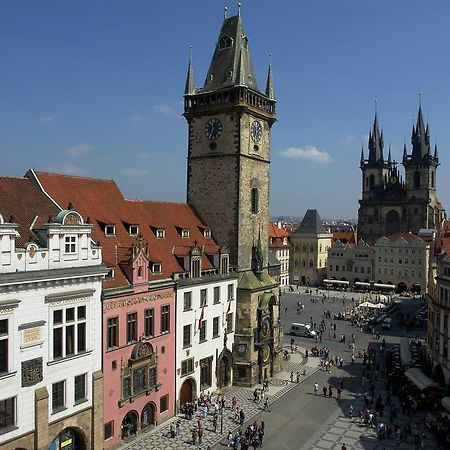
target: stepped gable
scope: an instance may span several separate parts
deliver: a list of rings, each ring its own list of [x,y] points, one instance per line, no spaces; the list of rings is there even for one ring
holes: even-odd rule
[[[62,207],[71,202],[74,208],[90,220],[93,225],[92,238],[102,244],[104,265],[115,269],[115,277],[104,281],[104,288],[116,288],[131,285],[121,266],[128,261],[131,255],[131,246],[139,242],[139,236],[130,236],[129,225],[137,225],[142,239],[147,246],[150,263],[161,263],[161,274],[149,274],[149,281],[170,278],[175,273],[184,272],[182,257],[188,255],[195,241],[203,251],[202,269],[214,268],[206,254],[210,252],[217,252],[219,247],[212,238],[204,238],[203,231],[206,227],[187,204],[145,200],[145,201],[125,199],[114,181],[108,180],[40,172],[35,172],[45,191]],[[107,224],[115,226],[115,236],[105,236],[104,228]],[[165,238],[157,238],[157,229],[164,229]],[[182,238],[182,229],[189,229],[189,237]]]
[[[17,229],[20,235],[16,239],[16,248],[25,248],[30,241],[36,241],[37,237],[33,230],[43,230],[45,225],[49,222],[49,217],[55,218],[59,210],[41,190],[28,179],[23,177],[10,177],[2,176],[0,179],[0,212],[5,222],[13,222],[19,225]]]

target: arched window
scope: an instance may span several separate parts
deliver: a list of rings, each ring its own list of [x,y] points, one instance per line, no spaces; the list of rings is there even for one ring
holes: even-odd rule
[[[415,171],[413,177],[413,187],[416,188],[420,188],[421,180],[420,172],[419,171]]]
[[[258,213],[259,209],[259,192],[257,188],[252,188],[251,191],[251,212],[255,214]]]
[[[309,263],[309,267],[313,267],[313,260],[311,259]]]
[[[233,44],[233,39],[228,36],[223,36],[221,40],[219,42],[219,50],[222,50],[231,47]]]

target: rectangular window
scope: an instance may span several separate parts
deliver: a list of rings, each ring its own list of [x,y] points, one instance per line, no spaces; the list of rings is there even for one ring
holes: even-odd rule
[[[87,322],[86,306],[80,306],[78,307],[70,307],[63,309],[54,310],[52,315],[53,319],[52,334],[51,339],[53,347],[53,359],[57,359],[71,356],[87,351],[87,333],[86,320]]]
[[[155,274],[160,274],[162,270],[161,267],[162,267],[160,263],[153,263],[152,266],[152,273]]]
[[[118,347],[119,343],[119,319],[118,317],[114,317],[112,318],[108,318],[107,323],[107,348],[109,349],[111,348]]]
[[[54,383],[52,386],[52,409],[53,413],[60,411],[65,408],[65,381],[59,381],[61,382]]]
[[[219,335],[219,317],[214,317],[213,320],[213,337],[218,337]]]
[[[130,225],[129,228],[129,234],[132,235],[138,235],[139,229],[137,225]]]
[[[166,305],[161,307],[161,334],[164,334],[169,333],[170,329],[170,305]]]
[[[76,236],[65,236],[65,253],[68,254],[72,254],[76,253]]]
[[[189,229],[182,229],[182,237],[184,238],[188,238],[190,234],[189,231]]]
[[[105,235],[115,235],[115,226],[113,225],[105,225]]]
[[[214,298],[213,300],[215,304],[220,303],[220,288],[221,287],[218,286],[214,287]]]
[[[169,395],[167,394],[160,398],[160,413],[164,412],[168,410],[169,399]]]
[[[229,333],[233,332],[233,313],[229,313],[226,315],[227,333]]]
[[[110,279],[114,279],[115,275],[115,273],[114,268],[108,268],[108,272],[105,277],[106,280]]]
[[[85,401],[87,399],[86,390],[86,374],[82,374],[82,375],[75,376],[75,380],[74,395],[75,404],[78,403]]]
[[[191,310],[192,308],[192,292],[190,291],[184,293],[184,302],[183,306],[185,311],[187,310]]]
[[[153,337],[154,335],[154,309],[146,309],[144,315],[144,333],[146,337]]]
[[[110,421],[104,425],[104,440],[106,440],[112,438],[114,435],[114,421]]]
[[[8,319],[2,319],[0,322],[0,374],[8,372],[9,368],[9,328]]]
[[[203,307],[207,305],[207,289],[201,289],[200,294],[200,307]]]
[[[156,237],[159,238],[164,238],[165,236],[165,230],[163,229],[157,229],[156,233]]]
[[[183,348],[191,346],[191,325],[189,324],[190,325],[185,325],[183,328]]]
[[[234,286],[233,284],[229,284],[228,287],[228,301],[230,301],[234,300]]]
[[[194,370],[194,358],[190,358],[181,362],[181,376],[184,376],[193,372]]]
[[[16,423],[16,397],[13,397],[0,401],[0,432],[5,432],[9,429],[15,427]]]
[[[204,320],[201,322],[200,331],[200,337],[199,335],[200,342],[202,342],[206,341],[206,326],[207,322],[208,321]]]
[[[137,339],[137,313],[128,313],[127,316],[127,341],[128,343],[135,342]]]

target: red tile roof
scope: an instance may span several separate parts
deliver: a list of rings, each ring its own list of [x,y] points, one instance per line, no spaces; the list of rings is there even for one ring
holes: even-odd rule
[[[92,237],[102,245],[103,253],[103,261],[106,266],[115,268],[115,279],[105,280],[104,288],[124,287],[130,285],[120,264],[128,258],[132,244],[137,242],[137,236],[129,236],[128,224],[138,225],[140,233],[147,244],[150,262],[161,263],[162,274],[149,274],[149,280],[169,278],[175,273],[183,272],[182,257],[188,254],[195,241],[204,250],[201,268],[206,269],[213,267],[205,253],[217,253],[219,247],[212,238],[204,238],[203,231],[206,227],[187,204],[166,202],[130,200],[125,199],[114,181],[108,180],[40,172],[35,172],[45,191],[63,208],[70,202],[84,217],[89,217],[93,226]],[[104,224],[115,224],[115,236],[105,236]],[[165,238],[157,238],[156,233],[158,229],[165,229]],[[185,238],[181,235],[182,229],[189,229],[189,237]]]
[[[422,240],[421,238],[411,233],[401,232],[397,232],[399,233],[396,233],[387,237],[389,241],[393,242],[401,238],[405,239],[408,242],[410,242],[414,240]]]
[[[282,228],[278,228],[275,223],[270,222],[268,226],[268,236],[272,239],[272,243],[269,239],[269,248],[290,248],[290,239],[288,231]],[[286,237],[287,241],[287,244],[282,243]]]
[[[0,212],[5,222],[11,221],[18,224],[18,231],[20,235],[16,240],[16,247],[25,248],[30,240],[36,240],[36,236],[32,230],[43,229],[50,216],[55,218],[59,210],[42,191],[27,178],[19,177],[8,177],[2,176],[0,179]]]

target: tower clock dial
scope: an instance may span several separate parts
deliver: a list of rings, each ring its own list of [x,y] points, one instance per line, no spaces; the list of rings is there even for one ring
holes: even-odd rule
[[[262,127],[260,122],[258,121],[253,121],[251,125],[251,137],[254,142],[258,142],[261,140],[262,134]]]
[[[212,140],[216,139],[221,135],[222,129],[222,124],[220,120],[216,118],[210,118],[206,124],[205,129],[205,134],[208,139]]]

